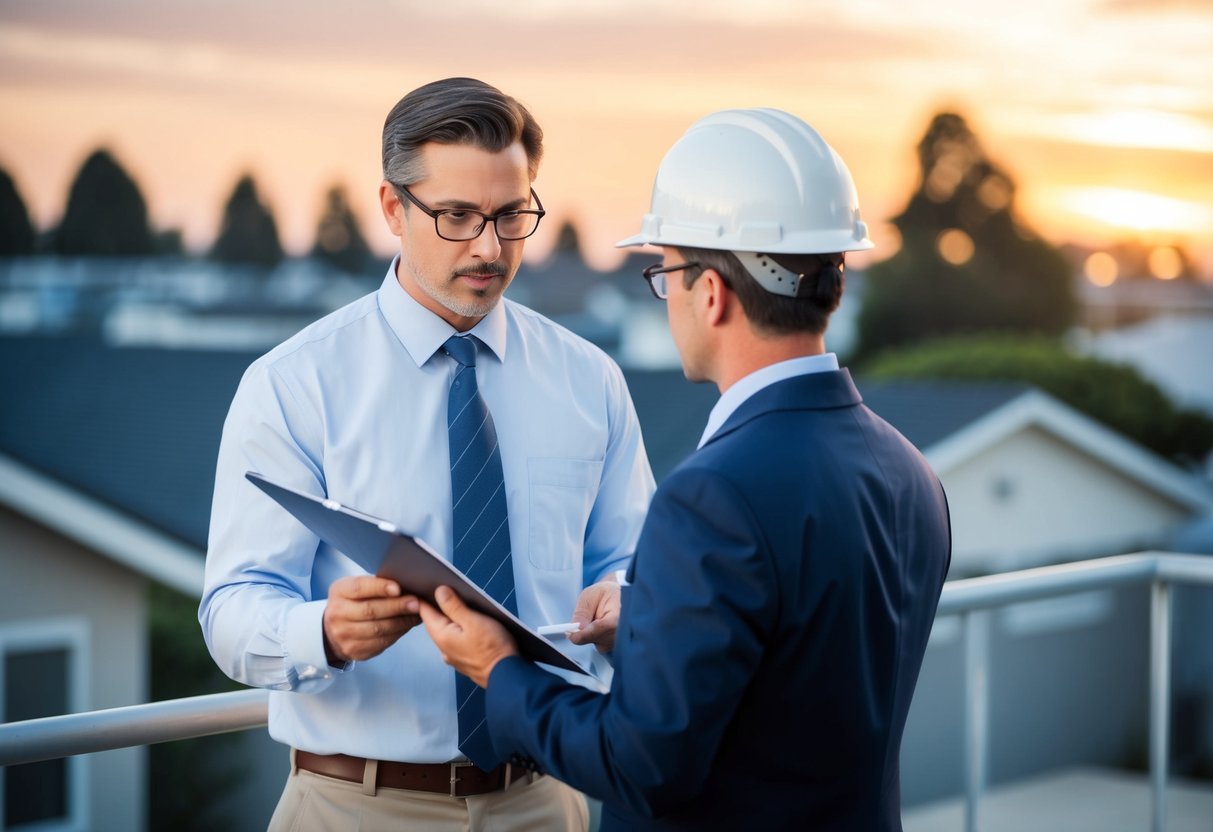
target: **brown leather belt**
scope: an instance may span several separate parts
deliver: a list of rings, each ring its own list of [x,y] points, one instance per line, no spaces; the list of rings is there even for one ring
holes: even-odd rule
[[[512,781],[524,778],[530,780],[533,776],[506,763],[486,772],[467,762],[418,764],[389,761],[369,761],[364,758],[344,755],[320,755],[295,749],[295,764],[297,768],[325,776],[357,783],[363,783],[368,764],[375,764],[377,768],[375,782],[378,787],[448,794],[452,797],[467,797],[499,791],[509,787]]]

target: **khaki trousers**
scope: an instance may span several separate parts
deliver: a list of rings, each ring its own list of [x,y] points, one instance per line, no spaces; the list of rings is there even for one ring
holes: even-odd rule
[[[370,787],[293,768],[268,828],[268,832],[395,832],[402,830],[422,830],[440,832],[587,832],[589,820],[587,803],[581,794],[549,776],[538,777],[528,784],[525,776],[503,791],[463,798],[427,792]]]

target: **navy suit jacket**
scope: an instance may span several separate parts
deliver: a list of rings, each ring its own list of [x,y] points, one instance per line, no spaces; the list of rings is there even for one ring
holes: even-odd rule
[[[899,751],[901,736],[951,554],[946,496],[923,457],[897,431],[865,407],[846,370],[798,376],[766,387],[741,405],[714,436],[664,480],[653,499],[623,595],[611,692],[603,696],[568,684],[516,656],[498,663],[489,680],[487,703],[491,734],[498,752],[537,767],[604,802],[602,829],[900,830]]]

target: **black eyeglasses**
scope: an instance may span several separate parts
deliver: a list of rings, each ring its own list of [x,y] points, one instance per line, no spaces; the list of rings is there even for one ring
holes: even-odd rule
[[[646,268],[642,272],[644,278],[647,282],[653,294],[657,299],[664,300],[668,298],[668,287],[666,274],[700,266],[699,262],[691,261],[670,266],[664,266],[659,263]]]
[[[424,213],[433,218],[438,236],[449,241],[467,241],[477,238],[490,221],[494,224],[496,234],[500,240],[511,241],[524,239],[534,234],[545,211],[533,187],[529,192],[538,209],[511,209],[490,215],[476,210],[460,208],[433,210],[418,200],[405,186],[392,182],[393,186]]]

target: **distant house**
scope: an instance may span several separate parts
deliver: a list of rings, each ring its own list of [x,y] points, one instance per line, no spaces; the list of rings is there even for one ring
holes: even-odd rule
[[[1024,385],[947,382],[859,382],[866,403],[900,429],[924,454],[943,482],[950,503],[954,542],[952,577],[991,573],[1144,549],[1165,548],[1178,530],[1213,509],[1213,490],[1209,485],[1091,418],[1036,389]]]
[[[3,661],[0,707],[5,722],[128,705],[147,700],[147,581],[153,580],[194,595],[202,584],[202,563],[194,550],[129,518],[118,510],[0,454],[0,657]],[[25,823],[62,823],[52,828],[141,829],[145,819],[145,748],[127,749],[3,768],[2,828],[24,828]]]

